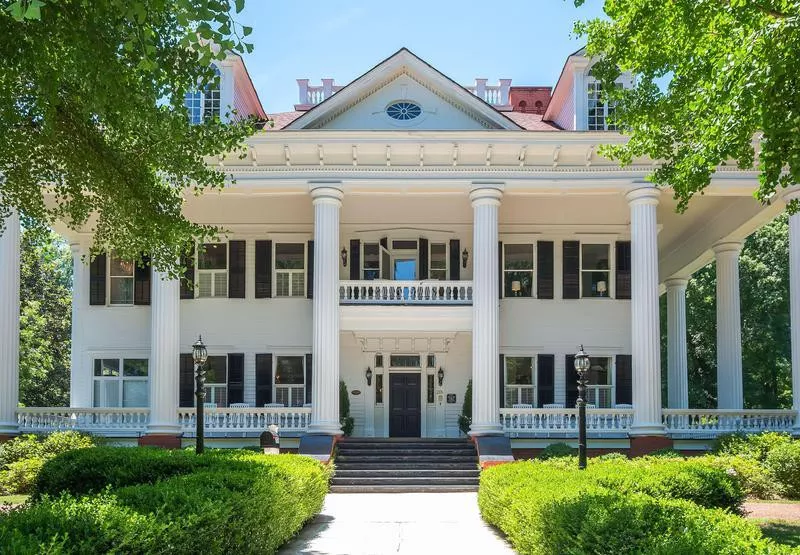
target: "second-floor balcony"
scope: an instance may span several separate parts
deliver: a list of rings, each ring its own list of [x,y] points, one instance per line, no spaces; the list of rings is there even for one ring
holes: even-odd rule
[[[339,292],[340,304],[346,305],[472,305],[473,287],[472,281],[417,280],[413,281],[385,280],[346,280],[340,282]]]

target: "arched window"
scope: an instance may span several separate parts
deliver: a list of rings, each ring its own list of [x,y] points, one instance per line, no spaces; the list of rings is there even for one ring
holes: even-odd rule
[[[616,124],[612,122],[615,109],[615,103],[606,103],[602,97],[602,83],[595,78],[590,70],[587,77],[588,93],[588,130],[592,131],[607,130],[617,130]]]
[[[534,105],[537,111],[541,111],[543,107],[543,103],[540,101],[536,101]]]
[[[215,68],[216,83],[210,83],[201,91],[191,91],[186,93],[185,98],[185,102],[189,115],[190,123],[195,124],[199,124],[206,120],[220,117],[221,111],[221,103],[220,86],[221,74],[218,68]]]
[[[518,111],[522,112],[526,112],[527,110],[527,103],[525,100],[521,100],[518,104]]]

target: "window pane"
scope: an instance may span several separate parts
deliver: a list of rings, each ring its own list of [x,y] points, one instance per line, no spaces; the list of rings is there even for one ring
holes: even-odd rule
[[[392,242],[392,248],[396,250],[417,250],[417,241],[396,240]]]
[[[185,105],[187,108],[189,115],[190,123],[195,124],[201,123],[202,119],[202,113],[201,109],[202,99],[202,93],[198,91],[193,92],[187,92],[185,96]]]
[[[582,270],[609,270],[609,244],[582,244]]]
[[[416,259],[394,259],[394,280],[416,280]]]
[[[130,277],[110,277],[110,304],[133,304],[134,288],[134,278]]]
[[[220,91],[217,89],[205,91],[204,95],[203,116],[204,119],[209,119],[221,116],[220,115]]]
[[[508,244],[504,246],[504,268],[507,270],[533,270],[533,246],[529,244],[522,244],[518,245]]]
[[[380,268],[379,253],[379,245],[375,242],[370,244],[364,244],[363,251],[364,251],[363,268],[365,270],[371,269],[372,270],[376,270]]]
[[[441,270],[431,270],[430,273],[430,279],[435,280],[443,280],[441,281],[447,280],[447,271],[443,269]]]
[[[210,244],[204,244],[205,252],[200,252],[198,258],[198,269],[226,269],[227,265],[227,244],[212,243]]]
[[[375,403],[383,403],[383,374],[377,374],[375,377]]]
[[[610,379],[611,375],[609,371],[610,365],[610,359],[606,357],[590,357],[589,382],[592,385],[611,385]]]
[[[123,380],[123,398],[122,407],[148,407],[148,382],[145,380]]]
[[[213,384],[223,384],[227,383],[227,356],[209,356],[206,363],[206,383]]]
[[[531,297],[533,292],[533,271],[504,271],[504,297]]]
[[[119,380],[113,379],[102,379],[94,381],[94,400],[93,402],[95,407],[107,408],[118,407],[120,406],[119,392]]]
[[[533,366],[532,357],[506,357],[506,384],[532,385]]]
[[[435,243],[430,245],[430,270],[445,270],[447,267],[447,249],[445,244],[441,243]]]
[[[110,257],[110,276],[132,277],[134,274],[134,261],[119,258],[112,254]]]
[[[277,357],[275,380],[276,384],[304,384],[304,360],[302,356],[284,356],[282,357]]]
[[[304,269],[304,244],[300,243],[282,243],[276,245],[276,269]]]
[[[94,370],[95,376],[119,376],[119,359],[94,359]]]
[[[135,376],[136,377],[146,377],[148,374],[148,359],[125,359],[123,363],[123,375],[127,377]]]
[[[286,273],[276,273],[276,296],[281,297],[289,296],[289,291],[290,275]]]
[[[427,355],[427,366],[428,368],[432,368],[436,366],[436,358],[434,354],[431,354]]]
[[[383,367],[383,355],[381,354],[376,354],[375,357],[375,366],[378,367]]]
[[[390,355],[390,366],[397,368],[420,368],[420,355]]]
[[[434,403],[434,399],[435,383],[434,378],[436,377],[432,374],[428,374],[427,377],[426,389],[427,403]]]
[[[306,295],[305,286],[305,276],[303,272],[295,272],[291,274],[292,297],[303,297]]]
[[[609,271],[584,271],[582,274],[582,297],[608,297],[609,277]]]

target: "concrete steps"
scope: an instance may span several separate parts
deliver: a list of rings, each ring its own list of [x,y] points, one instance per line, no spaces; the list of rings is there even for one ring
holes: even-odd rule
[[[454,492],[477,491],[480,472],[478,466],[477,454],[472,443],[463,439],[405,439],[349,438],[337,443],[337,454],[334,462],[336,468],[330,491],[339,493],[398,492]]]

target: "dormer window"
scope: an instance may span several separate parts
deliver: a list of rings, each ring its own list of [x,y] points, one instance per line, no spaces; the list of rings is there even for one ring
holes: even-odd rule
[[[588,130],[593,131],[610,131],[617,130],[616,124],[612,121],[615,110],[615,103],[608,103],[603,99],[602,88],[602,83],[594,78],[590,71],[588,79]],[[616,85],[621,87],[621,84]]]
[[[190,124],[199,124],[205,121],[220,117],[221,111],[220,74],[219,69],[215,68],[216,82],[208,84],[203,91],[195,91],[187,92],[185,98],[185,105],[189,113]]]

